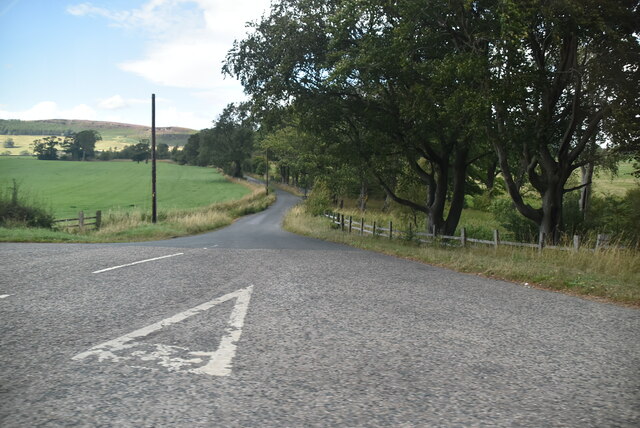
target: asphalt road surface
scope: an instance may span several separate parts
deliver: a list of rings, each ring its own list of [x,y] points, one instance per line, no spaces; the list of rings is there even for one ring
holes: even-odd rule
[[[474,426],[533,427],[638,427],[640,423],[640,311],[455,272],[293,235],[279,229],[282,214],[296,199],[281,193],[277,203],[265,212],[243,218],[226,229],[198,236],[151,243],[115,245],[0,244],[0,427],[64,426],[301,427],[323,426],[462,427]]]

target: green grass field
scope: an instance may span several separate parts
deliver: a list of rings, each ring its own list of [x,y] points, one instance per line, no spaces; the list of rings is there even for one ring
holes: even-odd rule
[[[22,191],[45,206],[51,208],[56,218],[75,217],[80,210],[90,213],[100,210],[104,211],[137,209],[148,210],[151,204],[151,164],[135,163],[130,161],[110,162],[90,162],[46,161],[20,157],[0,157],[0,185],[4,190],[11,186],[11,179],[16,179]],[[226,181],[216,170],[209,168],[183,166],[162,162],[157,164],[157,174],[158,210],[187,209],[240,198],[250,193],[249,189],[239,184]]]
[[[618,175],[613,175],[608,172],[598,172],[594,178],[594,193],[599,196],[606,195],[624,196],[628,190],[638,187],[640,184],[640,180],[632,175],[634,169],[632,162],[622,162],[619,164]]]

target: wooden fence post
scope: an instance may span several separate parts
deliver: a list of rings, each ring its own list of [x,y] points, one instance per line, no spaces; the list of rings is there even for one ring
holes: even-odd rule
[[[84,213],[85,212],[81,211],[78,214],[78,216],[79,230],[82,231],[84,230]]]
[[[496,229],[494,229],[493,232],[493,236],[494,248],[497,249],[499,245],[499,231]]]
[[[374,221],[373,224],[373,237],[377,236],[376,235],[376,221]]]
[[[609,235],[605,234],[598,234],[597,237],[595,250],[597,251],[607,246],[609,242]]]
[[[573,251],[577,252],[579,250],[580,244],[580,238],[578,235],[574,235],[573,238]]]
[[[96,230],[101,228],[101,210],[97,210],[96,213],[96,221],[95,226],[96,224]]]
[[[364,235],[364,223],[365,221],[363,217],[361,218],[360,229],[360,234],[363,235]]]
[[[389,239],[392,239],[393,233],[393,226],[392,221],[389,221]]]
[[[340,222],[341,228],[341,229],[344,233],[345,228],[344,215],[344,214],[339,215],[341,216]]]
[[[463,247],[465,247],[467,242],[466,231],[465,227],[461,228],[461,243]]]
[[[348,231],[350,235],[352,231],[352,222],[353,224],[352,216],[349,216],[349,224]]]

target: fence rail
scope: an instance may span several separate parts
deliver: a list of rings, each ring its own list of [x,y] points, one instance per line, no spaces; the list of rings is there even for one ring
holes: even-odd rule
[[[52,222],[58,225],[62,228],[69,228],[78,227],[81,231],[90,226],[95,226],[96,230],[101,227],[102,219],[102,214],[100,210],[97,210],[95,216],[85,216],[84,212],[80,211],[77,218],[59,219]],[[78,223],[76,224],[69,224],[71,223]]]
[[[581,238],[577,235],[573,235],[573,245],[569,247],[565,246],[545,245],[545,236],[542,232],[539,235],[538,243],[528,243],[504,241],[500,239],[500,235],[498,230],[493,230],[493,239],[491,240],[472,238],[467,236],[465,228],[462,228],[460,236],[440,235],[434,233],[420,232],[412,230],[411,224],[405,229],[395,229],[393,224],[390,220],[388,227],[384,227],[374,221],[373,224],[367,224],[362,216],[359,221],[354,220],[352,216],[346,218],[343,214],[332,212],[327,212],[323,215],[331,219],[332,223],[338,225],[342,231],[348,231],[348,233],[358,232],[361,235],[368,235],[385,237],[389,239],[400,238],[408,239],[410,237],[420,242],[425,243],[433,242],[434,240],[447,241],[459,241],[463,247],[470,243],[487,245],[491,245],[497,248],[502,245],[509,246],[535,248],[542,252],[542,248],[569,251],[578,251],[581,247]],[[598,234],[595,246],[592,250],[597,250],[609,247],[610,241],[610,236],[605,234]]]

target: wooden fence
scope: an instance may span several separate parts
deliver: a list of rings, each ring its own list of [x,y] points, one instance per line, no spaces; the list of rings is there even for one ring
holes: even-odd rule
[[[63,228],[69,228],[78,227],[81,232],[87,227],[93,226],[97,229],[101,228],[102,218],[102,214],[100,210],[97,210],[95,216],[91,216],[89,217],[85,216],[84,212],[80,211],[77,218],[62,219],[58,220],[54,220],[54,222],[58,227]]]
[[[573,245],[569,247],[561,246],[545,245],[545,237],[543,233],[539,234],[538,243],[527,243],[504,241],[500,239],[500,235],[498,230],[493,230],[493,240],[488,240],[478,239],[467,236],[465,228],[462,228],[459,236],[438,235],[434,233],[419,232],[416,230],[412,230],[412,224],[402,230],[395,228],[391,220],[386,227],[373,221],[373,224],[367,224],[364,218],[360,218],[360,221],[354,220],[352,216],[346,218],[343,214],[332,212],[326,212],[324,216],[331,219],[332,223],[338,225],[342,231],[364,235],[378,236],[390,239],[398,238],[403,239],[414,239],[419,242],[426,243],[432,242],[437,239],[443,241],[458,241],[463,247],[471,243],[495,246],[496,249],[500,246],[510,246],[536,248],[540,251],[544,248],[569,251],[577,251],[581,246],[581,241],[578,235],[573,235]],[[598,234],[595,247],[596,251],[604,248],[609,247],[610,236],[605,234]]]

